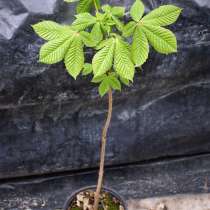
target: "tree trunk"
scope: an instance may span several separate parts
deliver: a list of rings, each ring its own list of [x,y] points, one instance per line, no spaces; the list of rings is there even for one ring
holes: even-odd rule
[[[108,93],[108,112],[106,121],[102,131],[101,144],[100,162],[100,165],[99,174],[97,188],[95,193],[94,206],[94,210],[98,210],[98,209],[100,198],[101,191],[103,183],[104,171],[105,156],[106,150],[107,134],[109,126],[111,121],[112,113],[113,100],[112,95],[112,90],[110,89]]]

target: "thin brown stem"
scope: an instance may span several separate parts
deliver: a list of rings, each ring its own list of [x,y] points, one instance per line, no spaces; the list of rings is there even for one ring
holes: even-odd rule
[[[103,183],[104,173],[105,156],[106,150],[107,134],[110,123],[111,122],[112,112],[113,103],[112,90],[110,89],[108,93],[108,112],[106,121],[102,131],[101,144],[100,162],[100,166],[98,180],[97,188],[95,193],[94,206],[94,210],[98,210],[98,209],[100,198],[101,191]]]

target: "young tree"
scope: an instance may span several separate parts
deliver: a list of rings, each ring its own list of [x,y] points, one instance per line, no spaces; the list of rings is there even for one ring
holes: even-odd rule
[[[175,35],[169,30],[164,27],[174,23],[178,18],[182,9],[172,5],[165,5],[153,10],[148,14],[144,16],[145,8],[141,0],[136,0],[129,10],[131,19],[128,23],[124,23],[123,18],[125,15],[125,8],[123,7],[106,5],[100,6],[100,0],[64,0],[67,2],[77,2],[77,13],[75,21],[70,25],[61,25],[52,21],[43,21],[33,25],[33,28],[38,35],[47,41],[40,49],[39,61],[46,64],[54,64],[64,60],[66,70],[75,80],[81,72],[83,76],[93,74],[92,82],[99,84],[99,93],[102,97],[108,92],[108,115],[102,132],[99,177],[95,197],[94,210],[98,210],[100,192],[102,188],[104,172],[105,152],[106,148],[107,134],[111,119],[113,98],[112,93],[113,90],[120,91],[123,84],[128,86],[133,80],[136,69],[141,67],[147,60],[149,53],[149,43],[158,53],[167,54],[177,52],[177,43]],[[85,47],[90,47],[94,49],[94,54],[91,62],[85,59],[84,53]],[[90,13],[95,7],[95,12]]]

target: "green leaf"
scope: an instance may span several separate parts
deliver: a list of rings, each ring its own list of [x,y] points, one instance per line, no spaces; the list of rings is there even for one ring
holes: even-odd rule
[[[136,22],[132,21],[130,22],[124,26],[123,31],[123,36],[125,37],[129,37],[133,34],[136,27]]]
[[[141,19],[144,13],[144,9],[145,9],[144,5],[141,0],[136,0],[134,4],[132,6],[130,12],[130,14],[133,20],[137,22]]]
[[[85,63],[83,68],[82,75],[85,76],[90,74],[91,72],[92,74],[93,69],[92,68],[92,64],[86,63]]]
[[[66,35],[68,32],[71,36],[72,30],[67,26],[63,26],[55,22],[51,21],[43,21],[36,24],[32,25],[33,28],[36,33],[41,37],[46,40],[51,40],[61,38],[61,36]]]
[[[120,77],[120,80],[124,85],[129,86],[130,85],[130,81],[127,79]]]
[[[102,9],[102,11],[107,13],[111,13],[111,6],[107,4],[105,5],[103,5],[101,9]]]
[[[106,40],[102,40],[95,48],[97,50],[99,50],[103,48],[108,44],[109,44],[110,40],[111,39],[104,39]]]
[[[52,40],[48,42],[42,46],[40,52],[39,61],[46,64],[52,64],[60,62],[64,58],[65,54],[69,47],[71,40],[71,38],[67,37],[63,37],[61,38]]]
[[[182,10],[182,9],[173,5],[163,5],[165,6],[160,6],[160,7],[154,10],[144,17],[143,18],[141,21],[144,23],[152,25],[161,26],[166,26],[171,24],[175,22],[178,18]]]
[[[128,48],[128,44],[123,41],[122,40],[117,38],[116,41],[116,45],[114,59],[114,67],[116,71],[119,75],[119,76],[129,80],[133,81],[134,73],[134,66],[132,62],[130,56],[131,58],[130,53]]]
[[[144,64],[146,61],[148,57],[149,53],[149,44],[145,34],[141,27],[137,26],[135,32],[134,31],[133,41],[131,47],[132,60],[136,66],[140,66]]]
[[[177,52],[177,41],[175,36],[170,30],[163,28],[159,26],[153,26],[144,24],[142,27],[142,29],[150,43],[156,51],[160,53],[167,54]]]
[[[93,36],[89,33],[85,31],[81,31],[80,33],[82,40],[87,47],[94,47],[98,44],[97,43]]]
[[[113,20],[118,30],[123,31],[124,25],[123,24],[117,17],[113,16],[112,15],[112,20]]]
[[[108,75],[104,74],[103,75],[95,77],[90,81],[93,83],[99,83],[107,77],[107,76]]]
[[[119,17],[123,17],[125,13],[125,8],[124,7],[116,6],[111,8],[111,12],[114,16]]]
[[[91,36],[95,39],[96,43],[97,43],[101,42],[103,38],[103,34],[101,30],[100,23],[96,23],[93,27],[91,31]]]
[[[107,79],[109,83],[110,86],[115,90],[121,90],[121,83],[120,82],[115,76],[111,75],[107,77]]]
[[[69,74],[70,74],[75,80],[81,71],[84,65],[84,59],[83,44],[81,39],[80,36],[76,36],[73,40],[71,44],[70,43],[70,47],[65,56],[65,61],[64,59],[65,65]]]
[[[105,20],[104,25],[112,26],[116,25],[115,24],[114,20],[111,18],[111,16]]]
[[[105,47],[104,47],[99,51],[97,52],[93,58],[92,65],[93,63],[93,68],[94,76],[96,77],[101,75],[105,73],[109,70],[110,70],[112,66],[114,53],[115,45],[115,40],[112,38],[110,38],[108,42],[107,42]]]
[[[91,9],[93,5],[93,0],[80,0],[78,6],[77,4],[77,8],[76,8],[78,15],[80,13],[89,12]]]
[[[96,18],[90,14],[88,13],[81,13],[77,15],[76,16],[77,19],[72,23],[72,28],[76,30],[83,30],[90,26],[95,24],[96,22]]]
[[[111,26],[106,24],[101,24],[102,31],[105,33],[110,34],[111,30]]]
[[[110,89],[110,87],[108,81],[108,80],[104,79],[106,80],[103,80],[99,86],[99,93],[102,98]]]

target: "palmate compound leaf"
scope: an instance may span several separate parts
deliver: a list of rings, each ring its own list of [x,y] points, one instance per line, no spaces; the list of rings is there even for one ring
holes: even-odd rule
[[[163,5],[165,6],[160,6],[160,7],[154,10],[145,16],[143,17],[141,21],[146,24],[160,26],[166,26],[171,24],[175,22],[178,18],[182,10],[182,9],[176,6],[172,5]]]
[[[141,19],[144,13],[144,9],[145,9],[144,5],[141,0],[136,0],[132,6],[130,10],[130,14],[133,20],[135,20],[137,22]]]
[[[104,74],[105,73],[109,70],[111,69],[113,61],[115,46],[115,40],[114,38],[110,38],[106,43],[106,44],[102,49],[97,52],[93,58],[92,65],[93,63],[93,67],[94,77],[97,77]]]
[[[120,39],[121,38],[116,38],[116,44],[114,58],[114,67],[118,75],[123,78],[128,80],[133,81],[134,73],[135,71],[133,61],[132,63],[130,52],[127,43]]]
[[[57,63],[63,60],[65,54],[68,49],[71,42],[71,38],[67,37],[69,36],[65,36],[60,38],[52,40],[43,45],[40,50],[39,61],[46,64],[52,64]]]
[[[33,25],[32,26],[35,32],[42,38],[46,40],[52,40],[60,38],[62,36],[67,33],[72,34],[72,32],[69,26],[64,26],[57,23],[53,21],[42,21],[38,23]]]
[[[152,45],[155,50],[160,53],[167,54],[177,52],[177,41],[175,36],[170,30],[160,27],[162,26],[166,26],[171,24],[176,21],[179,16],[181,12],[181,9],[175,6],[171,5],[165,5],[158,8],[154,10],[140,20],[133,15],[131,15],[134,21],[130,22],[124,27],[124,31],[123,36],[128,37],[135,31],[133,36],[132,49],[132,59],[136,66],[140,66],[146,61],[148,57],[149,50],[148,41]],[[136,1],[132,7],[135,8]]]
[[[84,59],[83,44],[82,40],[80,36],[80,35],[76,36],[75,36],[71,43],[69,48],[65,56],[64,62],[67,70],[70,75],[75,79],[77,78],[77,77],[80,73],[83,68],[84,64]]]
[[[147,38],[149,42],[157,52],[164,54],[167,54],[177,52],[177,41],[175,35],[169,30],[159,26],[155,26],[143,24],[141,27]]]
[[[133,37],[133,41],[131,46],[131,50],[132,58],[133,61],[136,66],[142,66],[146,61],[148,57],[149,53],[149,44],[146,36],[142,28],[138,26],[137,26],[134,33]]]

